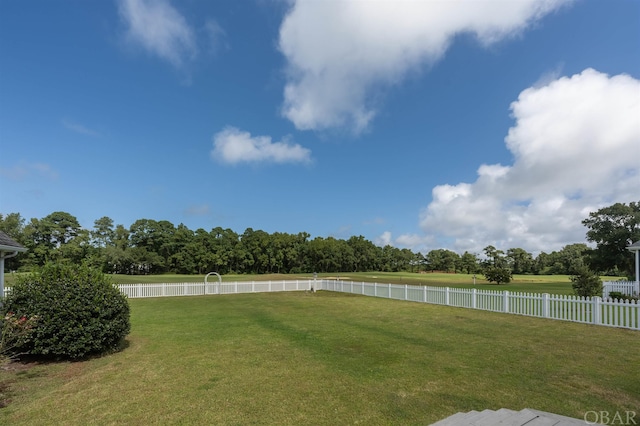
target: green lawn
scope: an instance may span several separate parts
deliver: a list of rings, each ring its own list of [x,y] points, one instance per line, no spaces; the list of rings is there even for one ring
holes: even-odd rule
[[[428,424],[459,411],[507,408],[518,410],[527,407],[580,418],[588,411],[625,411],[640,408],[640,333],[628,330],[327,292],[290,292],[130,300],[132,311],[132,331],[124,351],[85,362],[39,365],[23,371],[0,370],[0,383],[8,384],[11,403],[0,411],[0,424],[24,425],[47,424],[83,425],[134,424],[263,424],[267,425],[330,424]]]
[[[430,273],[425,274],[404,272],[398,273],[374,272],[358,273],[318,274],[318,278],[325,278],[384,283],[437,286],[445,286],[461,288],[473,288],[489,290],[506,290],[516,292],[559,294],[574,295],[568,275],[516,275],[511,283],[499,286],[487,282],[481,274],[476,275],[476,285],[473,284],[473,275],[465,274]],[[114,282],[123,284],[130,283],[145,283],[200,282],[204,281],[204,275],[186,275],[166,274],[164,275],[141,275],[137,276],[125,275],[113,275]],[[263,275],[222,275],[222,280],[226,282],[235,281],[252,281],[302,279],[311,279],[314,274],[265,274]],[[618,277],[602,277],[603,281],[620,279]],[[218,278],[210,275],[208,282],[215,282]]]
[[[515,275],[511,283],[498,286],[492,283],[487,282],[481,274],[476,274],[475,286],[472,274],[424,273],[398,273],[370,272],[368,273],[345,273],[340,275],[340,279],[350,279],[356,281],[401,284],[420,285],[463,288],[474,288],[488,290],[505,290],[517,292],[567,294],[573,294],[571,283],[568,275]],[[337,275],[325,274],[333,277]]]

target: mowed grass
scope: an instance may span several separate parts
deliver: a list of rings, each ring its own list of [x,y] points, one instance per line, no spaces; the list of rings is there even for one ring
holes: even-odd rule
[[[493,290],[534,293],[567,294],[574,294],[571,286],[571,282],[568,275],[514,275],[510,283],[499,285],[487,281],[482,274],[475,274],[475,285],[474,281],[474,274],[432,273],[412,273],[402,272],[398,273],[372,272],[365,273],[347,273],[339,275],[340,279],[348,279],[356,281],[432,286],[458,288],[473,288],[485,290]],[[603,280],[609,280],[603,276]]]
[[[345,272],[343,273],[328,273],[318,274],[318,278],[338,279],[369,282],[433,286],[460,288],[474,288],[478,289],[533,293],[543,293],[569,295],[574,294],[568,275],[515,275],[511,283],[498,286],[497,284],[487,282],[481,274],[476,274],[476,279],[474,284],[473,274],[421,273],[400,272],[396,273],[382,272],[361,272],[353,273]],[[190,275],[165,274],[161,275],[112,275],[113,282],[122,284],[135,283],[151,283],[200,282],[204,280],[205,275]],[[309,279],[313,278],[313,274],[277,274],[243,275],[222,275],[223,282]],[[600,277],[604,281],[615,281],[622,277]],[[208,278],[208,282],[217,282],[217,277],[212,275]]]
[[[640,404],[640,332],[472,310],[326,292],[289,292],[129,300],[132,308],[132,331],[124,351],[84,362],[39,365],[21,372],[0,370],[0,382],[10,383],[10,405],[0,410],[0,424],[24,425],[45,424],[86,425],[135,424],[312,425],[363,424],[369,425],[428,424],[460,411],[507,408],[519,410],[527,407],[580,418],[588,411],[637,411]]]

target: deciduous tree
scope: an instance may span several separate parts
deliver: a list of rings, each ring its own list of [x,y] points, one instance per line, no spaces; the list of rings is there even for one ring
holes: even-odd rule
[[[494,282],[498,285],[505,283],[509,283],[511,280],[511,272],[508,268],[499,266],[489,265],[484,268],[483,274],[488,282]]]
[[[629,276],[633,275],[634,263],[633,255],[626,248],[632,243],[640,240],[640,202],[617,203],[590,213],[588,218],[582,222],[588,229],[586,239],[597,244],[596,248],[590,253],[589,262],[592,269],[602,272],[615,273],[619,271]]]
[[[506,255],[508,265],[511,269],[514,274],[523,274],[532,272],[534,262],[532,255],[528,252],[521,248],[511,248],[507,250]]]

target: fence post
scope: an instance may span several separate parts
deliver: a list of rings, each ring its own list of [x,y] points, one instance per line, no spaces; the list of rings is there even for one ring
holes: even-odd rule
[[[595,296],[593,297],[592,298],[592,320],[593,324],[602,324],[601,311],[601,304],[602,300],[599,296]]]
[[[542,316],[545,318],[549,318],[550,314],[550,301],[549,294],[545,293],[541,296],[543,296],[542,303]]]
[[[408,286],[409,285],[405,284],[404,295],[404,299],[405,301],[408,300]]]
[[[474,287],[474,289],[472,289],[472,309],[476,309],[477,307],[477,291]]]
[[[445,305],[449,306],[450,302],[449,287],[446,287],[445,292]]]
[[[423,286],[423,300],[425,304],[427,301],[427,287],[425,286]]]
[[[508,313],[509,313],[509,292],[505,290],[503,293],[503,312]]]

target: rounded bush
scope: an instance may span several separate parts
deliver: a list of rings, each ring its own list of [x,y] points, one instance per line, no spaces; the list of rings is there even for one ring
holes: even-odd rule
[[[27,318],[38,317],[37,323],[27,339],[14,349],[16,353],[45,356],[54,358],[77,359],[90,355],[103,353],[117,349],[123,339],[130,331],[130,311],[127,299],[111,282],[110,278],[99,271],[84,265],[47,264],[41,270],[26,276],[19,276],[5,300],[1,314]]]
[[[503,283],[507,284],[511,282],[512,275],[510,269],[504,267],[496,266],[491,265],[486,267],[483,274],[488,282],[494,282],[498,285]]]

